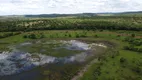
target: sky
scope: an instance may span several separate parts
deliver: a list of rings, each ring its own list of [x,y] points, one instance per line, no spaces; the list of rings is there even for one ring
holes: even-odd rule
[[[118,12],[135,11],[142,11],[142,0],[0,0],[0,15],[15,15],[32,14],[47,14],[58,13],[62,14],[85,13],[94,13],[111,12]]]

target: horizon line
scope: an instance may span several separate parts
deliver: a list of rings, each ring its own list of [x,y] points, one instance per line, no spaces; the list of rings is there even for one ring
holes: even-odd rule
[[[142,11],[121,11],[119,12],[84,12],[70,13],[45,13],[31,14],[16,14],[4,15],[0,15],[1,16],[18,16],[31,15],[49,15],[53,14],[57,15],[55,14],[59,15],[63,15],[76,14],[84,14],[88,13],[95,14],[108,14],[106,13],[111,14],[124,13],[131,13],[135,12],[133,13],[138,12],[142,12]]]

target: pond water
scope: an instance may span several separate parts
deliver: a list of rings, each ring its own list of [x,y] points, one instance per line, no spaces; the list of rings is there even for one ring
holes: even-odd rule
[[[88,57],[92,56],[94,52],[95,52],[97,47],[100,47],[105,48],[107,47],[103,44],[93,43],[87,43],[75,40],[50,40],[46,41],[42,40],[37,40],[39,41],[31,41],[22,43],[15,45],[9,46],[9,48],[13,51],[4,51],[0,53],[0,76],[4,76],[16,74],[21,73],[24,71],[27,71],[32,69],[38,66],[40,66],[51,63],[60,63],[64,64],[69,63],[76,62],[80,63],[86,61]]]

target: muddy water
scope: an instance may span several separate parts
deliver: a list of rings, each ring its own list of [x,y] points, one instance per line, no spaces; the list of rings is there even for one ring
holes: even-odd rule
[[[0,53],[0,78],[4,80],[8,80],[7,76],[10,76],[14,79],[10,79],[13,80],[16,78],[12,76],[18,75],[20,74],[21,75],[17,78],[15,79],[20,80],[26,80],[28,79],[23,76],[31,76],[40,75],[38,72],[40,71],[32,70],[39,66],[42,66],[46,64],[55,64],[59,63],[63,65],[66,64],[77,62],[78,63],[85,62],[89,57],[95,55],[91,52],[95,52],[97,46],[98,47],[106,48],[106,46],[102,44],[98,44],[94,43],[89,44],[75,40],[71,40],[65,41],[66,40],[61,40],[55,41],[57,40],[53,40],[51,41],[37,41],[25,42],[17,45],[13,45],[8,48],[12,49],[12,51],[11,52],[7,51]],[[72,54],[74,55],[69,55],[62,57],[51,56],[47,54],[41,54],[43,53],[42,52],[47,51],[49,50],[50,53],[57,51],[59,55],[63,53],[62,51],[59,51],[63,49],[67,51],[65,52],[72,52],[68,54]],[[41,53],[37,52],[35,52],[36,50],[33,49],[32,51],[31,50],[30,48],[34,48],[32,47],[34,46],[35,49],[40,47],[40,48]],[[76,53],[76,51],[78,52],[77,54],[73,54],[74,50]],[[25,73],[25,71],[29,71],[29,73]],[[33,76],[32,79],[33,80],[35,80]],[[35,53],[31,53],[30,53],[30,50],[31,52]],[[40,46],[39,47],[35,47],[38,46]],[[45,46],[47,47],[42,47]],[[27,48],[28,46],[28,50]]]

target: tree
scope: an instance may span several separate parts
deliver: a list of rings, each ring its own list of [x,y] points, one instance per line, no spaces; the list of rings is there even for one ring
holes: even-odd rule
[[[26,35],[24,35],[23,38],[28,38],[28,36]]]
[[[131,37],[135,37],[135,36],[134,32],[132,35],[131,33]]]
[[[37,38],[35,34],[34,35],[33,33],[29,35],[29,38],[34,39],[36,39]]]
[[[120,59],[120,63],[122,63],[126,62],[126,59],[122,57]]]
[[[45,38],[45,35],[41,33],[40,36],[40,38]]]

